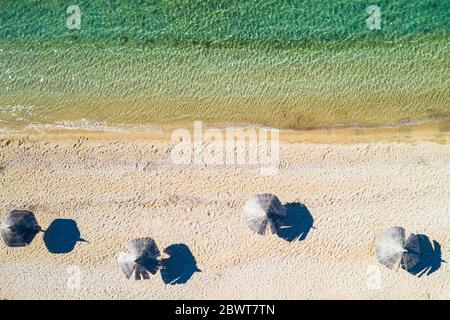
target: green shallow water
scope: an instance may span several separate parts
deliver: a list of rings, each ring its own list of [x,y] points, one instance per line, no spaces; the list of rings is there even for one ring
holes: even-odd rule
[[[78,1],[82,15],[81,30],[66,30],[67,4],[59,1],[35,2],[2,1],[3,9],[0,14],[0,125],[15,124],[90,123],[104,123],[110,126],[144,124],[190,123],[196,119],[212,123],[255,123],[274,127],[302,129],[320,127],[359,126],[380,126],[411,120],[450,117],[450,3],[443,1],[374,1],[382,7],[382,30],[368,30],[366,26],[366,1],[335,1],[245,1],[133,1],[132,5],[120,1],[102,2]]]

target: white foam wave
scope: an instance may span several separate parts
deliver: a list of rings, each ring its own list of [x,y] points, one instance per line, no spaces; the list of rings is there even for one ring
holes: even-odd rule
[[[95,121],[83,118],[82,119],[71,121],[64,120],[49,124],[37,123],[32,123],[27,125],[27,129],[30,129],[40,131],[64,130],[75,131],[82,131],[109,132],[128,133],[149,132],[162,131],[159,127],[148,125],[126,125],[110,126],[104,121]]]

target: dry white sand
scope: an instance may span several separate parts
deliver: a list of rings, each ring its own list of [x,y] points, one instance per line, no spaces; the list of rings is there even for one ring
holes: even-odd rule
[[[90,243],[78,243],[72,252],[65,254],[52,254],[46,249],[41,232],[29,247],[9,248],[0,243],[0,298],[13,299],[112,299],[116,298],[163,299],[288,299],[331,298],[346,299],[387,298],[450,299],[450,266],[444,262],[433,274],[416,277],[402,270],[394,272],[378,264],[374,252],[374,240],[378,233],[392,226],[401,225],[409,232],[425,234],[442,245],[442,259],[450,262],[450,144],[416,140],[408,142],[377,142],[342,144],[283,143],[281,149],[282,162],[278,175],[261,176],[257,167],[237,167],[175,166],[170,161],[170,142],[143,139],[87,139],[22,138],[3,136],[0,140],[0,217],[13,209],[32,209],[44,230],[55,218],[75,219],[82,237]],[[116,261],[117,252],[125,250],[125,241],[140,236],[153,236],[161,250],[172,244],[182,243],[187,245],[195,258],[199,269],[185,284],[169,285],[164,283],[159,273],[145,281],[126,280]],[[283,203],[299,202],[306,206],[314,219],[314,226],[303,241],[288,242],[274,235],[262,237],[253,234],[240,217],[242,207],[249,196],[260,192],[270,192],[278,195]],[[79,290],[72,286],[77,266],[81,273]]]

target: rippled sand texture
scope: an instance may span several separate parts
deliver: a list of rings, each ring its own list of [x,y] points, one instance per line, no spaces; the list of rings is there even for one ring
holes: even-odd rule
[[[12,249],[0,244],[0,298],[93,298],[190,299],[233,298],[237,299],[368,298],[388,298],[449,299],[449,266],[444,263],[430,275],[417,278],[403,271],[393,272],[379,265],[374,254],[374,241],[378,232],[399,224],[411,232],[424,233],[441,245],[443,260],[449,261],[450,195],[450,148],[448,143],[440,144],[415,139],[413,143],[389,143],[383,142],[340,144],[283,143],[281,149],[282,160],[279,174],[272,176],[261,176],[257,167],[242,167],[176,166],[171,163],[169,153],[171,146],[168,142],[137,139],[88,140],[82,137],[60,139],[34,138],[17,138],[5,136],[0,141],[0,216],[15,208],[27,208],[34,211],[42,227],[46,229],[54,219],[62,218],[76,221],[82,237],[90,243],[79,243],[68,254],[53,254],[48,251],[40,233],[29,247]],[[153,236],[161,250],[172,244],[182,243],[188,246],[202,272],[196,272],[182,285],[165,285],[159,273],[146,282],[127,281],[116,262],[116,253],[125,250],[125,241],[140,236]],[[310,212],[314,226],[302,241],[289,242],[276,236],[260,237],[252,233],[240,216],[245,201],[256,192],[271,192],[277,194],[283,203],[303,203]],[[70,266],[79,266],[81,273],[81,290],[71,290],[74,269]],[[372,289],[374,270],[380,274],[381,286],[377,291]]]
[[[411,120],[450,117],[450,60],[448,3],[432,1],[381,1],[382,15],[382,30],[368,30],[366,26],[366,1],[302,1],[297,4],[288,4],[281,1],[224,1],[166,1],[136,4],[94,4],[89,1],[79,1],[83,19],[81,29],[69,31],[65,28],[66,4],[55,3],[32,6],[19,2],[10,2],[1,13],[4,28],[0,29],[0,87],[0,118],[4,125],[14,124],[74,122],[84,120],[105,122],[109,125],[187,123],[197,120],[213,123],[253,123],[282,128],[338,127],[356,125],[367,126],[384,125]]]

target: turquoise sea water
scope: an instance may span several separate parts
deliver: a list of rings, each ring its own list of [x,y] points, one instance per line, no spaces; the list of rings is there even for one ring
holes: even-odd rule
[[[60,123],[81,121],[103,122],[108,125],[131,124],[158,124],[199,120],[228,123],[254,123],[295,129],[356,125],[381,125],[450,115],[450,1],[337,1],[114,1],[2,1],[0,16],[0,87],[0,124]],[[368,30],[366,22],[368,5],[378,5],[381,9],[381,30]],[[69,30],[66,25],[68,4],[78,4],[81,14],[80,30]]]

